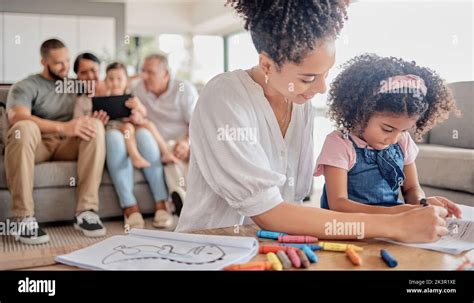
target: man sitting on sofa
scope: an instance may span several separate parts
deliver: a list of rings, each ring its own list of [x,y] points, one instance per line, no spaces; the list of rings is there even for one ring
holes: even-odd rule
[[[168,143],[173,152],[174,156],[180,160],[179,163],[165,165],[165,173],[166,183],[176,210],[178,216],[181,210],[185,195],[187,175],[187,169],[189,160],[190,150],[188,134],[189,130],[189,124],[198,96],[197,92],[194,86],[188,82],[179,79],[173,76],[169,70],[167,57],[160,54],[150,54],[145,59],[141,71],[141,79],[135,82],[131,92],[140,99],[147,111],[147,119],[154,123],[162,136]]]
[[[49,39],[41,45],[41,62],[43,69],[42,73],[32,75],[14,84],[9,93],[7,100],[7,111],[10,128],[8,132],[5,153],[5,166],[7,182],[12,198],[12,212],[19,224],[17,239],[26,244],[41,244],[49,241],[49,237],[38,225],[34,216],[33,187],[35,163],[49,161],[77,161],[77,192],[78,198],[75,219],[75,228],[83,232],[85,236],[93,237],[105,235],[106,230],[97,214],[99,203],[98,191],[103,171],[105,158],[105,149],[104,128],[102,122],[92,117],[84,117],[72,119],[76,94],[57,92],[56,81],[61,81],[68,76],[70,64],[69,52],[65,45],[57,39]]]

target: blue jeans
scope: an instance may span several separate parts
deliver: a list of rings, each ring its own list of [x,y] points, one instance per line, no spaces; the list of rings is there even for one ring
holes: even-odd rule
[[[106,132],[106,162],[108,171],[119,199],[120,207],[125,208],[136,205],[137,201],[133,193],[133,188],[134,184],[133,177],[134,169],[127,152],[123,133],[115,129],[111,129]],[[161,155],[156,141],[150,132],[146,129],[140,128],[135,133],[138,149],[140,153],[147,161],[151,163],[150,167],[143,169],[143,172],[153,194],[155,202],[161,201],[167,199],[168,195],[165,182],[163,166],[161,162]]]

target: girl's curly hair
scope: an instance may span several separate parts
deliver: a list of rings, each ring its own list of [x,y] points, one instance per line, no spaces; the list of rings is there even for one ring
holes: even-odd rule
[[[385,113],[399,115],[406,115],[410,117],[419,116],[414,133],[418,141],[421,137],[439,122],[448,118],[451,111],[458,113],[452,93],[445,83],[436,72],[428,68],[418,66],[414,61],[409,62],[393,57],[383,57],[373,54],[362,54],[343,64],[343,70],[331,84],[328,101],[329,110],[328,114],[330,119],[334,121],[339,129],[359,133],[364,130],[371,116],[375,113]],[[400,90],[395,93],[378,93],[382,83],[390,77],[407,74],[417,75],[422,78],[427,88],[426,97],[419,91]]]
[[[314,49],[317,41],[329,38],[336,38],[342,28],[347,17],[347,0],[327,0],[323,1],[315,0],[228,0],[227,5],[232,6],[245,22],[245,29],[250,31],[252,39],[258,53],[266,52],[279,68],[287,61],[299,64],[307,53]]]

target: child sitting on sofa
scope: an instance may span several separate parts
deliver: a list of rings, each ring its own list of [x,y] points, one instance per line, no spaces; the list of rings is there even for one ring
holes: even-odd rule
[[[135,135],[136,128],[142,127],[147,129],[151,132],[158,144],[162,157],[162,162],[165,163],[177,162],[176,157],[169,150],[166,143],[154,124],[150,121],[145,119],[140,125],[131,123],[130,119],[125,118],[121,120],[107,120],[106,128],[109,129],[113,128],[118,129],[124,134],[127,151],[135,168],[145,168],[150,166],[150,163],[142,157],[138,150]],[[108,96],[123,95],[127,93],[127,85],[128,79],[126,67],[121,63],[115,62],[108,65],[106,69],[106,77],[105,82],[107,89]],[[74,117],[92,114],[92,103],[90,98],[79,98],[75,105]],[[105,113],[100,113],[98,114],[102,115]],[[142,114],[145,116],[146,112]]]

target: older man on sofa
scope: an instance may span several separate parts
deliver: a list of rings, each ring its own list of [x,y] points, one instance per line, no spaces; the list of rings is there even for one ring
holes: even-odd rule
[[[176,209],[176,213],[179,215],[185,195],[187,175],[187,170],[190,152],[189,140],[188,136],[190,119],[198,97],[197,91],[193,85],[174,76],[173,76],[169,70],[167,57],[160,54],[150,54],[145,59],[141,71],[141,78],[134,85],[132,93],[140,99],[147,111],[147,119],[154,123],[162,136],[167,141],[175,156],[180,160],[179,163],[165,165],[165,175],[166,181],[171,197]]]

